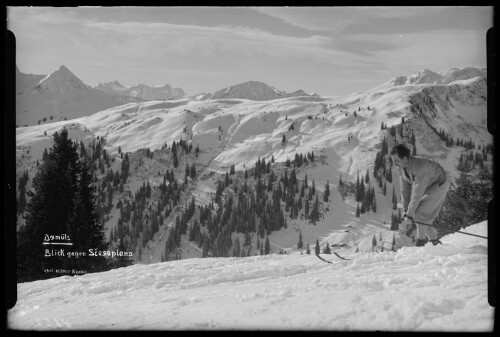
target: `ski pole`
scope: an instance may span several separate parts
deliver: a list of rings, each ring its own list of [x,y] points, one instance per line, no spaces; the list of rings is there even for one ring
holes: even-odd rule
[[[468,233],[457,230],[455,230],[439,226],[428,224],[423,223],[415,221],[414,222],[414,223],[427,226],[438,228],[450,231],[455,232],[462,234],[478,237],[486,239],[488,239],[489,238],[484,236]]]

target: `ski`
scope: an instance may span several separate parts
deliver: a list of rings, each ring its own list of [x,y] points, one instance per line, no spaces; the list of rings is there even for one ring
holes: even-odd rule
[[[345,258],[339,255],[338,253],[334,252],[333,253],[334,255],[343,260],[350,261],[350,259]],[[332,264],[334,262],[326,260],[320,256],[318,255],[320,254],[315,254],[318,258],[325,262]]]
[[[341,259],[349,261],[350,259],[345,258],[341,256],[335,252],[332,253],[334,254]]]
[[[332,264],[333,262],[326,260],[320,256],[318,255],[320,254],[315,254],[318,258],[325,262]]]

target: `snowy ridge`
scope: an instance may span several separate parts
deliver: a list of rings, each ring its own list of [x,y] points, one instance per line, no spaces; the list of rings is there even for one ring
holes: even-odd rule
[[[215,93],[209,98],[213,100],[227,98],[235,98],[259,101],[265,101],[288,97],[309,96],[302,90],[298,90],[292,93],[287,94],[286,92],[277,89],[259,81],[249,81],[243,83],[231,86],[220,90]]]
[[[106,95],[106,94],[85,84],[65,66],[60,66],[57,70],[46,76],[24,74],[19,71],[16,72],[16,89],[17,93],[16,98],[16,122],[17,126],[25,126],[41,124],[77,118],[90,115],[94,113],[105,109],[123,104],[130,100],[123,97]]]
[[[352,254],[353,261],[343,261],[332,255],[321,255],[334,263],[326,264],[313,256],[296,252],[289,255],[273,255],[239,258],[213,258],[181,260],[147,265],[135,265],[106,272],[74,276],[64,276],[47,280],[18,284],[18,303],[7,315],[13,329],[58,330],[87,329],[208,330],[231,329],[330,330],[349,330],[478,332],[492,331],[494,310],[487,302],[487,257],[486,240],[455,233],[442,238],[443,246],[406,247],[394,252]],[[466,228],[466,232],[487,235],[487,223],[483,222]]]
[[[407,80],[406,84],[438,84],[442,83],[443,77],[438,74],[427,69],[422,70],[410,76]]]
[[[403,86],[407,85],[416,86],[424,84],[446,85],[456,81],[473,79],[479,77],[486,79],[486,69],[479,69],[471,67],[467,67],[465,68],[454,68],[437,73],[427,69],[417,71],[417,72],[409,76],[398,76],[381,85],[369,90],[372,91],[378,91],[398,86]]]
[[[181,99],[186,96],[184,91],[180,88],[173,88],[168,84],[154,86],[150,86],[143,84],[139,84],[131,86],[125,86],[116,81],[113,82],[99,83],[96,89],[100,90],[109,95],[114,95],[131,97],[147,101],[148,100],[175,99]]]
[[[486,69],[480,69],[469,67],[465,68],[453,68],[447,71],[440,73],[443,77],[442,83],[447,84],[459,80],[464,80],[473,78],[478,77],[482,77],[486,78],[487,72],[486,74]]]

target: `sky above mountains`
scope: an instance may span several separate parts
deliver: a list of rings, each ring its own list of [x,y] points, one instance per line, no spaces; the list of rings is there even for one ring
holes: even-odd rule
[[[72,8],[28,7],[7,7],[7,26],[16,36],[16,63],[23,73],[48,74],[64,64],[88,85],[95,86],[99,83],[117,80],[126,86],[140,83],[155,85],[168,83],[181,88],[189,95],[205,91],[213,92],[228,86],[252,80],[260,81],[289,92],[299,89],[324,95],[345,95],[370,89],[396,76],[411,74],[426,68],[438,72],[454,67],[486,68],[486,32],[492,25],[493,7],[76,7]]]

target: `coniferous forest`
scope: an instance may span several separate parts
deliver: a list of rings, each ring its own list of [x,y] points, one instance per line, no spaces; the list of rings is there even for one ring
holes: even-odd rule
[[[165,261],[182,258],[180,247],[188,242],[197,245],[201,257],[242,256],[268,254],[271,250],[268,235],[287,226],[287,220],[300,218],[313,225],[322,217],[323,203],[327,202],[330,194],[329,183],[325,184],[322,195],[316,190],[316,183],[305,175],[300,180],[296,174],[302,167],[314,162],[314,153],[300,154],[282,164],[274,163],[274,159],[258,159],[255,166],[242,172],[236,172],[233,166],[217,180],[215,192],[210,203],[198,206],[191,192],[199,173],[194,163],[201,150],[182,139],[156,151],[143,149],[131,154],[122,152],[119,147],[117,157],[109,155],[104,148],[106,140],[100,136],[90,144],[78,143],[68,138],[68,130],[64,129],[59,133],[55,133],[53,146],[45,150],[30,190],[26,191],[28,171],[19,179],[17,216],[22,219],[18,232],[18,281],[22,282],[59,276],[54,270],[76,269],[94,272],[127,265],[141,260],[143,252],[157,243],[158,235],[166,235],[161,261]],[[129,180],[130,170],[137,170],[148,161],[154,161],[159,152],[165,153],[169,160],[158,159],[163,163],[162,183],[153,187],[147,179],[133,194],[125,187]],[[71,257],[74,252],[88,252],[89,248],[96,252],[131,252],[130,257],[111,258],[107,255]],[[65,235],[71,240],[72,247],[51,246],[49,252],[43,243],[47,236],[60,238]],[[116,224],[105,235],[105,223],[113,217],[113,212],[119,216]],[[182,162],[185,167],[183,176],[176,169]],[[114,164],[117,159],[121,164]]]
[[[99,206],[96,185],[91,173],[91,166],[92,156],[97,159],[95,143],[90,153],[78,154],[78,144],[69,139],[67,130],[63,129],[60,133],[54,133],[54,146],[44,153],[44,158],[36,175],[33,179],[33,188],[27,192],[28,200],[24,210],[25,224],[18,230],[17,261],[19,282],[48,278],[58,276],[56,270],[70,270],[75,268],[89,272],[106,270],[127,262],[122,259],[119,263],[107,261],[103,255],[80,257],[69,257],[73,254],[91,249],[98,252],[107,251],[108,245],[104,231],[100,213],[103,206]],[[55,241],[59,242],[66,239],[71,246],[54,245]]]
[[[154,151],[147,148],[131,153],[123,153],[119,147],[117,155],[111,155],[103,148],[107,141],[101,136],[89,144],[77,143],[68,138],[68,131],[64,128],[59,134],[55,132],[53,147],[45,151],[32,180],[31,189],[27,191],[28,172],[21,174],[18,185],[17,214],[22,219],[18,234],[18,281],[22,282],[58,276],[49,270],[78,268],[90,272],[125,266],[151,256],[161,241],[161,261],[182,259],[182,247],[189,245],[197,248],[200,257],[222,257],[267,254],[271,251],[269,235],[288,226],[289,220],[298,219],[314,226],[322,217],[330,197],[330,184],[328,180],[318,193],[315,180],[307,177],[307,167],[315,161],[314,153],[297,154],[283,163],[275,163],[274,158],[257,160],[254,166],[238,172],[233,165],[216,179],[215,189],[209,202],[197,203],[193,191],[197,181],[203,168],[197,160],[202,150],[190,142],[181,139]],[[457,169],[461,175],[453,184],[436,224],[455,230],[487,218],[487,201],[492,197],[490,169],[484,163],[493,152],[491,144],[475,151],[475,143],[446,140],[446,146],[463,146],[469,153],[460,157]],[[397,230],[401,220],[401,211],[397,208],[398,194],[393,184],[388,192],[386,183],[392,183],[392,162],[388,153],[390,145],[406,140],[413,145],[412,154],[416,154],[415,135],[403,119],[401,124],[388,128],[382,123],[383,137],[372,168],[357,174],[355,182],[339,177],[337,188],[344,201],[348,196],[356,201],[356,217],[369,212],[378,212],[374,184],[384,196],[392,192],[392,205],[391,230]],[[129,252],[116,258],[101,256],[78,258],[57,255],[56,249],[48,259],[43,242],[45,235],[59,236],[64,233],[70,235],[73,246],[64,252],[93,250],[105,252]],[[133,194],[128,186],[131,172],[136,175],[153,163],[159,164],[157,175],[162,180],[160,184],[151,184],[146,173],[142,182]],[[322,251],[331,251],[324,246]],[[447,234],[442,229],[440,235]]]

